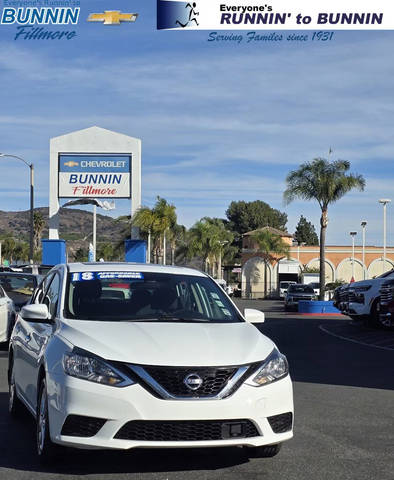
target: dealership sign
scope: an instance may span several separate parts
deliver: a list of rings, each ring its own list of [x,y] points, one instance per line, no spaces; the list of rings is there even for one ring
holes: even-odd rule
[[[81,198],[85,197],[106,198],[131,198],[131,155],[79,155],[59,154],[58,198],[70,198],[74,197]]]

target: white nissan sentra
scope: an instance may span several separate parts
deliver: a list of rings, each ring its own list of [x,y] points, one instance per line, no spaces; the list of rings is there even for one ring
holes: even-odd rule
[[[264,313],[247,308],[243,316],[222,289],[207,275],[193,269],[129,263],[81,263],[55,266],[36,290],[29,305],[25,306],[18,315],[9,346],[9,410],[16,415],[23,404],[35,416],[37,423],[37,452],[42,459],[50,458],[59,445],[81,448],[105,449],[244,446],[254,456],[266,457],[275,455],[283,442],[293,437],[293,406],[292,385],[285,356],[278,351],[277,347],[252,324],[264,321]]]

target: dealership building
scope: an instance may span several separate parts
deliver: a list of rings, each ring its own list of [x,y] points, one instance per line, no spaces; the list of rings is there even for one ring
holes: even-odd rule
[[[251,298],[261,298],[265,296],[277,292],[280,280],[299,280],[303,268],[314,269],[319,269],[319,246],[293,245],[293,235],[270,227],[264,227],[260,229],[243,234],[242,253],[242,295]],[[380,275],[384,272],[394,268],[394,247],[386,247],[386,256],[384,261],[382,246],[365,246],[364,255],[362,246],[356,246],[353,259],[352,246],[344,246],[330,245],[325,248],[325,263],[326,283],[339,280],[350,283],[354,270],[354,281],[372,278]],[[289,245],[289,258],[272,254],[267,257],[259,248],[258,244],[253,237],[259,230],[268,230],[272,233],[280,236],[284,242]]]

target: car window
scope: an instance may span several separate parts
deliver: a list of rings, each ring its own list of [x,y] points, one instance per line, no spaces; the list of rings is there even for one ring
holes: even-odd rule
[[[58,301],[59,297],[60,285],[60,276],[57,274],[55,274],[44,295],[43,303],[47,305],[51,318],[55,317],[57,310]]]
[[[42,303],[43,299],[43,295],[51,281],[54,275],[53,271],[45,277],[35,291],[33,295],[32,302],[30,303],[37,304]]]
[[[166,274],[150,272],[80,272],[68,274],[67,289],[64,313],[66,317],[85,320],[138,321],[168,321],[172,319],[177,321],[228,322],[238,322],[243,320],[223,291],[216,282],[207,277],[187,275]]]
[[[9,297],[15,301],[19,302],[24,303],[31,297],[33,293],[37,283],[35,277],[24,274],[9,273],[11,274],[2,273],[0,276],[0,285],[4,290]]]
[[[2,287],[0,285],[0,298],[4,298],[5,297],[5,293]]]
[[[288,291],[290,293],[314,293],[314,292],[313,288],[309,285],[290,285]]]

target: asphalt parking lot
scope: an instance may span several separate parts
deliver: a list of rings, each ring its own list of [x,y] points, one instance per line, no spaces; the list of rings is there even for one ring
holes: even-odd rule
[[[289,360],[295,395],[295,438],[286,443],[278,456],[270,459],[249,459],[242,449],[139,450],[127,452],[66,451],[52,467],[42,467],[37,461],[34,451],[34,421],[27,413],[17,421],[10,419],[7,410],[7,384],[6,379],[7,353],[5,349],[0,350],[0,479],[50,479],[63,480],[88,479],[256,479],[366,479],[392,480],[394,476],[394,353],[392,332],[365,331],[346,317],[313,317],[284,313],[282,301],[250,301],[238,300],[239,307],[259,308],[266,312],[266,323],[259,326],[262,332],[272,338]]]

